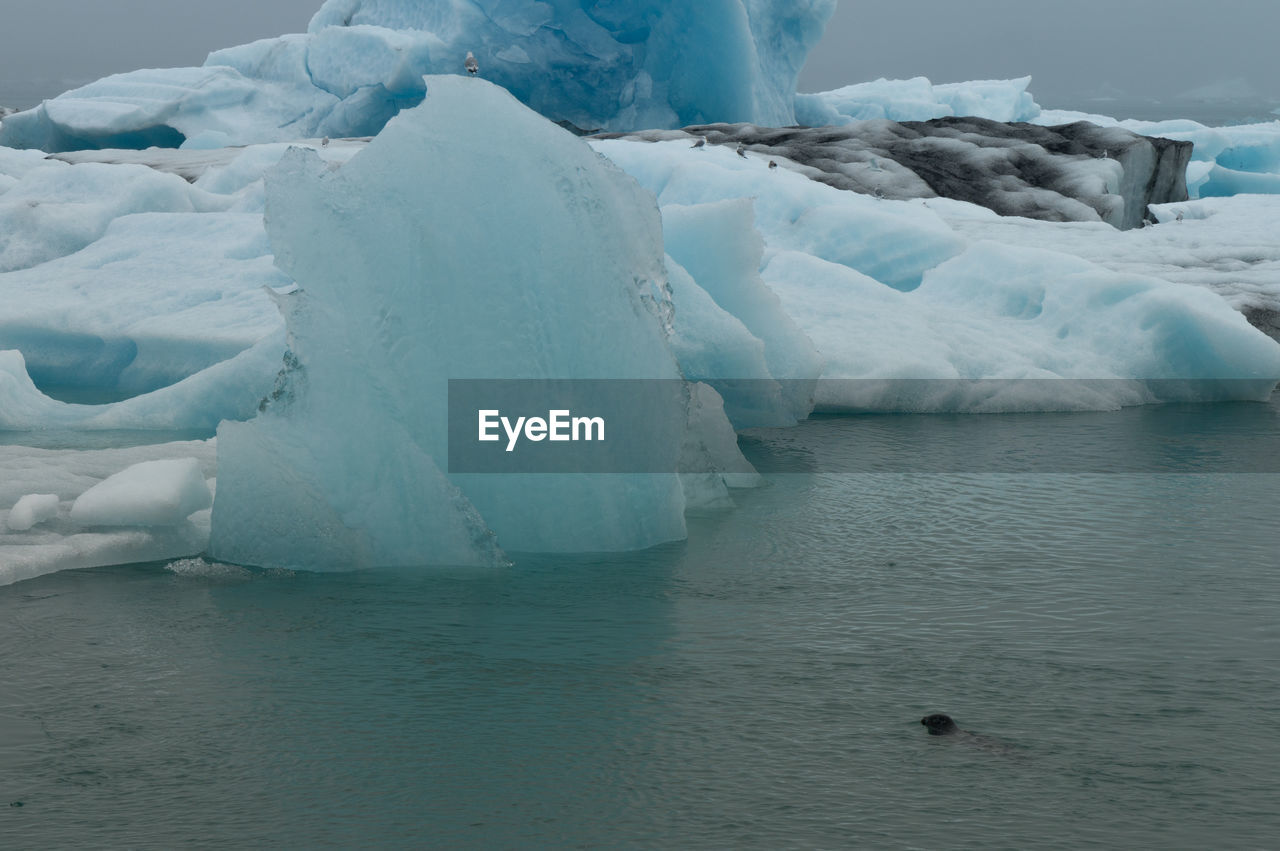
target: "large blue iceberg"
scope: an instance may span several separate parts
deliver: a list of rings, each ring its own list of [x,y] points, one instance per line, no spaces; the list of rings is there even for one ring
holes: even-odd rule
[[[780,126],[794,123],[796,78],[835,7],[835,0],[635,0],[603,3],[596,0],[328,0],[314,16],[306,34],[287,35],[214,52],[200,68],[137,71],[105,78],[6,119],[0,129],[0,145],[58,151],[95,148],[206,147],[326,136],[345,137],[375,135],[397,111],[422,101],[425,74],[464,74],[463,59],[473,51],[483,77],[501,85],[547,118],[583,129],[633,130],[722,121]]]
[[[667,339],[661,221],[653,197],[582,142],[519,105],[508,93],[482,80],[434,76],[425,103],[400,115],[360,154],[336,171],[308,150],[295,150],[268,176],[267,224],[279,265],[302,285],[302,292],[282,298],[297,364],[283,379],[277,402],[249,423],[224,423],[218,433],[219,479],[210,550],[217,558],[269,566],[337,567],[484,562],[498,558],[489,529],[505,549],[552,551],[636,549],[684,537],[685,499],[677,475],[451,475],[448,480],[448,379],[680,379]],[[654,434],[669,434],[672,459],[678,455],[688,413],[683,405],[647,412]]]

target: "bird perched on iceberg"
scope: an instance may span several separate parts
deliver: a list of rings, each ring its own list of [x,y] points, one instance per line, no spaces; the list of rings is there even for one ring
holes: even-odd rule
[[[744,143],[741,143],[737,146],[736,151],[737,155],[743,158],[746,158],[746,148]]]
[[[706,138],[699,138],[691,147],[695,149],[700,149],[704,147],[706,143]]]
[[[478,63],[472,51],[468,51],[465,60],[465,67],[470,76],[474,76],[478,74],[479,68]]]

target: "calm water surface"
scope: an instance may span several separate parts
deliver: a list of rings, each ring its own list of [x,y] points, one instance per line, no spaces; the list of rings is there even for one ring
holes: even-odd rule
[[[61,573],[0,588],[0,805],[0,847],[495,847],[1266,848],[1280,832],[1280,614],[1279,475],[810,473],[771,475],[769,486],[740,496],[737,511],[692,520],[689,542],[617,557],[518,557],[513,568],[321,575],[157,564]],[[997,746],[927,736],[919,718],[943,710]],[[794,430],[811,454],[838,450],[841,430],[830,419]]]

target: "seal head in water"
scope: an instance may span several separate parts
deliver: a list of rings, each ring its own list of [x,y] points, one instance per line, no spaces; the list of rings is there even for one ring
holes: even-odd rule
[[[949,735],[959,733],[960,729],[948,715],[942,714],[931,714],[921,719],[921,724],[927,727],[929,735]]]

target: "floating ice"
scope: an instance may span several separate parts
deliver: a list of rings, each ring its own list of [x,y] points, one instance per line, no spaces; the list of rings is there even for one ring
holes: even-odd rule
[[[652,141],[686,139],[692,135],[716,146],[731,146],[774,161],[789,162],[789,167],[827,185],[895,200],[941,197],[970,201],[1008,216],[1023,216],[1054,221],[1105,221],[1122,229],[1141,226],[1149,204],[1187,200],[1184,176],[1193,149],[1189,143],[1141,136],[1117,127],[1104,128],[1083,122],[1050,128],[965,117],[903,123],[872,119],[836,128],[760,128],[753,125],[702,125],[679,131],[645,131],[601,136]]]
[[[111,476],[79,496],[71,507],[70,519],[81,526],[173,526],[183,523],[192,513],[212,507],[212,497],[201,471],[200,462],[193,458],[141,462]]]
[[[209,510],[197,511],[185,522],[169,526],[83,528],[62,511],[22,532],[9,527],[12,511],[0,507],[0,586],[58,570],[142,562],[195,555],[206,549],[209,531]],[[124,448],[79,450],[71,449],[52,450],[0,444],[0,506],[16,505],[22,495],[38,491],[54,495],[60,504],[69,506],[77,497],[118,472],[141,462],[196,457],[202,478],[213,475],[215,450],[211,441],[195,441]]]
[[[219,432],[219,488],[210,553],[219,559],[284,567],[294,551],[332,566],[486,561],[498,556],[485,527],[495,531],[502,546],[514,550],[599,550],[639,548],[684,537],[684,500],[677,476],[445,476],[448,378],[678,378],[661,317],[665,278],[659,214],[650,195],[584,144],[483,79],[432,77],[424,105],[401,114],[361,153],[335,172],[304,151],[287,156],[268,181],[268,228],[278,261],[303,290],[282,300],[299,364],[291,379],[292,398],[249,423],[225,425]],[[654,432],[684,433],[686,410],[651,411]]]
[[[831,91],[813,94],[796,95],[796,117],[799,124],[813,127],[848,124],[852,122],[871,119],[888,119],[894,121],[921,121],[950,116],[968,116],[1004,122],[1024,122],[1033,120],[1042,112],[1027,89],[1031,81],[1030,77],[1007,80],[981,81],[934,85],[924,76],[906,80],[880,80],[855,84]]]
[[[708,381],[722,392],[731,422],[738,428],[792,425],[808,416],[812,407],[810,382],[821,372],[821,360],[810,341],[782,309],[777,297],[760,279],[759,272],[764,245],[754,226],[754,209],[749,200],[732,200],[696,206],[667,205],[662,214],[666,250],[694,280],[694,285],[712,298],[716,306],[740,321],[747,333],[760,342],[766,369],[758,372],[742,360],[732,360],[744,348],[719,339],[701,342],[699,364],[681,362],[685,378]],[[718,318],[692,305],[688,319],[682,317],[682,301],[675,299],[675,317],[688,339],[698,337],[704,316],[710,329]],[[739,382],[737,391],[726,379],[783,379],[776,392],[764,381]]]
[[[26,531],[39,524],[56,517],[58,513],[59,501],[57,494],[28,494],[21,497],[11,510],[7,519],[8,528],[13,531]]]
[[[1229,196],[1244,193],[1280,193],[1280,121],[1221,127],[1209,127],[1194,121],[1182,119],[1158,121],[1120,120],[1109,116],[1047,109],[1034,121],[1041,124],[1057,124],[1084,120],[1102,126],[1117,126],[1140,134],[1190,142],[1194,144],[1193,157],[1187,173],[1188,189],[1192,198]]]
[[[726,145],[691,151],[687,141],[656,142],[601,141],[593,144],[656,192],[661,207],[676,214],[667,230],[673,239],[680,205],[750,197],[756,210],[755,223],[765,239],[762,277],[826,362],[824,379],[860,379],[854,383],[820,382],[818,406],[830,410],[882,409],[983,411],[1110,407],[1176,398],[1266,397],[1280,375],[1280,346],[1252,328],[1220,298],[1207,290],[1173,284],[1148,275],[1151,270],[1109,270],[1089,262],[1036,247],[1009,249],[979,241],[986,222],[1035,225],[1040,231],[1064,234],[1104,231],[1136,241],[1152,229],[1121,232],[1102,224],[1054,224],[998,216],[969,204],[945,199],[912,202],[882,201],[819,184],[791,169],[769,170],[762,159],[741,160]],[[891,384],[878,393],[868,379],[1047,378],[1112,379],[1100,389],[1063,399],[1048,385],[1040,396],[996,397],[959,393],[902,401]],[[1186,378],[1186,386],[1143,380]],[[960,224],[953,230],[934,208]]]
[[[0,145],[58,151],[94,148],[207,147],[325,136],[335,137],[373,135],[398,111],[422,101],[424,74],[464,73],[464,54],[474,50],[483,76],[503,86],[546,117],[585,129],[632,129],[720,121],[748,121],[771,125],[794,124],[794,86],[809,49],[818,42],[836,0],[729,0],[693,3],[658,0],[475,3],[468,0],[329,0],[314,16],[306,34],[287,35],[213,52],[201,68],[138,71],[108,77],[6,118],[0,129]]]
[[[1280,241],[1276,240],[1275,222],[1280,219],[1280,196],[1259,195],[1218,198],[1153,206],[1157,226],[1122,232],[1100,224],[1057,225],[1026,219],[994,216],[970,205],[931,200],[930,206],[959,233],[970,239],[994,240],[1014,246],[1044,248],[1081,257],[1115,272],[1197,286],[1213,291],[1267,334],[1280,340]]]

